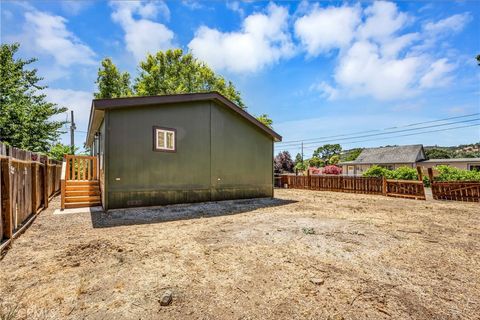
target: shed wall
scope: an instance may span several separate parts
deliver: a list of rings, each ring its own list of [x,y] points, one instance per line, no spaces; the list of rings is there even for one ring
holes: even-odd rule
[[[108,147],[106,161],[107,209],[137,206],[145,206],[251,197],[265,197],[273,195],[272,171],[272,157],[273,139],[232,111],[208,101],[169,105],[112,109],[108,111],[107,134]],[[153,151],[153,126],[166,127],[176,129],[176,153]]]

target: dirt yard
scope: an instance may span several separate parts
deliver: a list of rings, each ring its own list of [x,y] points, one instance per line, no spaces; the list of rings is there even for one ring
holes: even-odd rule
[[[116,211],[109,213],[85,213],[53,214],[51,209],[41,214],[29,229],[15,243],[0,262],[0,315],[17,319],[480,319],[480,205],[469,203],[407,200],[355,194],[293,190],[276,190],[276,199],[249,200]],[[168,306],[160,306],[160,300],[167,289],[173,293],[173,302]],[[50,207],[59,207],[57,199]]]

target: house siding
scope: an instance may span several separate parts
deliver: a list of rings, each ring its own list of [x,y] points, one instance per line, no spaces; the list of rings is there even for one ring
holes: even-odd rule
[[[272,196],[272,159],[273,139],[230,110],[208,101],[166,105],[112,109],[105,113],[108,120],[106,168],[108,172],[106,176],[106,209],[216,200]],[[172,128],[176,129],[176,152],[159,152],[153,150],[153,126]]]

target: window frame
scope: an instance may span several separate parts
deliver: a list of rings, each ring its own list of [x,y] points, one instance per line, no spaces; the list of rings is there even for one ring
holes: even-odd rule
[[[162,152],[175,153],[177,150],[177,130],[174,128],[165,127],[159,126],[153,126],[153,151],[158,152]],[[158,148],[157,145],[157,137],[158,139],[157,131],[159,130],[173,132],[174,137],[173,138],[174,148],[172,149],[162,148]]]

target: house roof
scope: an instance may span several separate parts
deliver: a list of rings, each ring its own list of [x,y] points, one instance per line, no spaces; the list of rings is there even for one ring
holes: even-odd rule
[[[340,164],[381,164],[404,163],[414,163],[425,159],[425,156],[422,144],[417,145],[394,146],[392,147],[368,148],[363,150],[357,158],[357,159],[353,161],[343,162]]]
[[[450,159],[431,159],[422,161],[422,163],[448,163],[467,162],[471,163],[474,162],[480,162],[480,158],[454,158]]]
[[[206,92],[204,93],[174,94],[170,95],[147,96],[101,99],[94,99],[92,101],[86,144],[91,145],[95,133],[98,129],[103,119],[105,110],[128,107],[135,107],[153,105],[162,105],[179,103],[203,101],[214,101],[223,106],[232,110],[272,137],[276,141],[281,141],[282,137],[277,133],[259,121],[254,117],[218,92]]]

